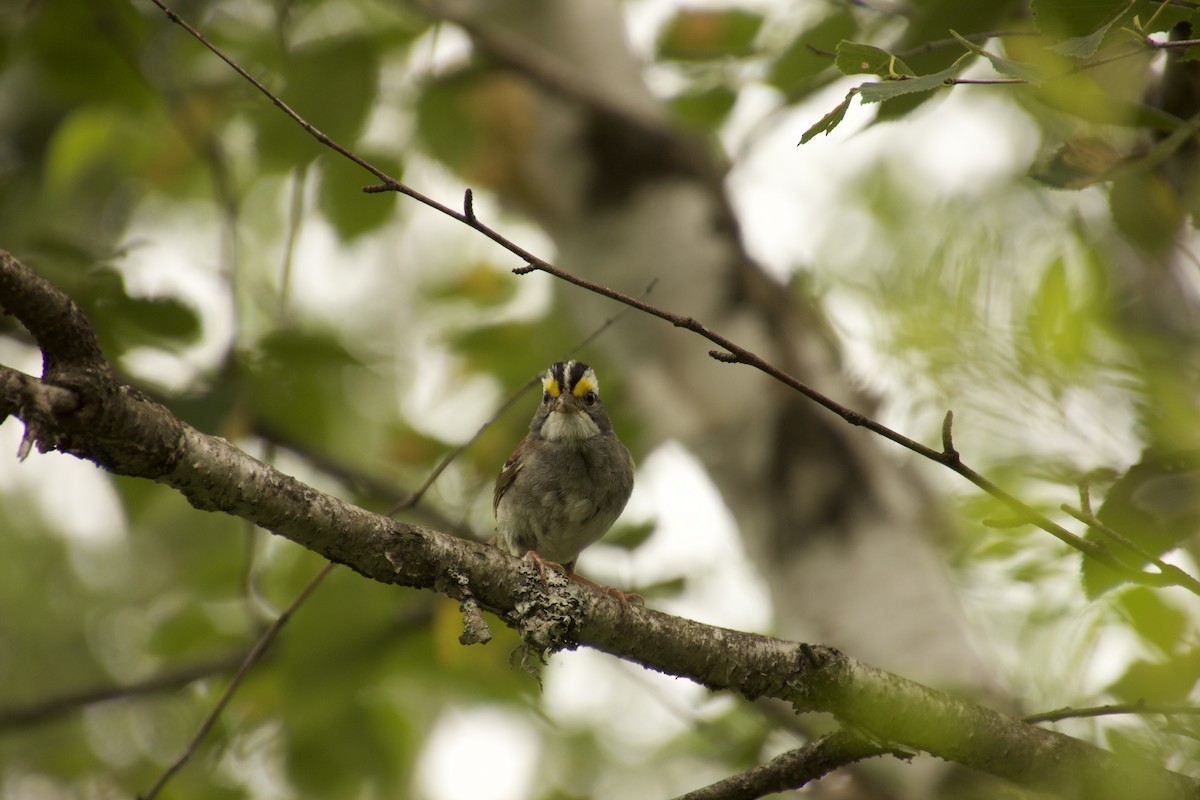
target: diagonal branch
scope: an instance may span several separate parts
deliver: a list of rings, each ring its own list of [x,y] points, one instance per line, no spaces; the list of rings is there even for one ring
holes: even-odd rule
[[[782,754],[739,775],[733,776],[681,796],[677,800],[751,800],[787,790],[799,789],[833,771],[865,759],[889,753],[889,749],[845,731],[838,731],[818,738],[802,747]]]
[[[139,800],[153,800],[174,774],[178,772],[196,752],[205,737],[214,725],[251,668],[259,661],[298,608],[334,568],[333,563],[327,563],[308,583],[285,609],[262,634],[242,660],[237,671],[213,708],[203,721],[195,734],[183,751],[162,773],[146,793],[139,796]]]
[[[223,657],[205,661],[152,677],[137,683],[99,687],[70,693],[20,706],[0,708],[0,731],[7,731],[48,721],[90,705],[177,690],[200,680],[219,674],[233,671],[245,659],[245,653],[235,653]]]

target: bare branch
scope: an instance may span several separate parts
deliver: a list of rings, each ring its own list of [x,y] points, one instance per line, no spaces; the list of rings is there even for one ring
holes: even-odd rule
[[[821,737],[800,748],[785,753],[740,775],[733,776],[681,796],[676,800],[750,800],[789,790],[799,789],[833,771],[864,759],[886,754],[893,751],[845,731],[838,731]]]
[[[206,678],[234,670],[245,658],[245,653],[237,653],[232,655],[200,663],[151,677],[136,683],[98,687],[82,691],[66,694],[20,707],[0,709],[0,729],[11,729],[44,722],[91,705],[167,692],[174,691]]]
[[[1139,702],[1131,704],[1110,704],[1105,706],[1078,708],[1067,707],[1025,716],[1022,720],[1029,723],[1055,722],[1066,719],[1079,718],[1092,718],[1104,716],[1125,715],[1200,716],[1200,707],[1167,705],[1150,705]]]
[[[213,726],[250,670],[261,658],[295,611],[311,594],[324,578],[332,571],[334,564],[328,563],[317,573],[293,600],[286,610],[278,616],[263,633],[244,658],[236,673],[212,710],[200,725],[198,730],[179,757],[169,765],[145,794],[140,796],[139,800],[150,800],[157,795],[173,775],[177,773],[190,759]]]

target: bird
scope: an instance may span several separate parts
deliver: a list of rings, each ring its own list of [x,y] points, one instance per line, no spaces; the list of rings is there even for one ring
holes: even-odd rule
[[[575,573],[575,564],[581,552],[604,535],[624,510],[634,485],[634,461],[617,436],[600,397],[600,385],[592,366],[574,359],[555,362],[542,376],[542,397],[527,434],[501,468],[493,494],[497,546],[514,556],[522,557],[534,564],[545,582],[547,568],[557,569],[569,578],[617,597],[624,604],[633,596],[595,583]]]

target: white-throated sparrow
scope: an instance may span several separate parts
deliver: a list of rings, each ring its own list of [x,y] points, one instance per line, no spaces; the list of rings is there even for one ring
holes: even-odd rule
[[[601,538],[623,511],[633,488],[633,459],[617,437],[599,395],[599,383],[591,366],[571,359],[556,363],[544,373],[542,401],[530,424],[530,430],[503,467],[495,485],[493,505],[497,521],[497,545],[507,552],[533,561],[544,574],[547,561],[561,566],[569,577],[577,578],[573,568],[581,551]]]

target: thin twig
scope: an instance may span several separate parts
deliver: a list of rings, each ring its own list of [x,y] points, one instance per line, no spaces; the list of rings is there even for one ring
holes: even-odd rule
[[[883,747],[860,736],[841,730],[820,737],[799,748],[782,754],[743,773],[729,777],[681,796],[676,800],[751,800],[784,791],[798,789],[837,769],[862,760],[893,752],[894,748]]]
[[[152,676],[142,681],[128,684],[99,687],[46,699],[21,707],[0,709],[0,730],[36,724],[91,705],[176,690],[202,679],[234,670],[246,657],[246,653],[236,653],[231,655],[199,663],[170,672]]]
[[[1055,722],[1066,719],[1079,718],[1092,718],[1104,716],[1127,715],[1200,716],[1200,707],[1165,705],[1151,705],[1139,702],[1127,704],[1111,704],[1103,706],[1079,708],[1065,707],[1022,717],[1022,721],[1029,723]]]
[[[1184,570],[1163,560],[1140,545],[1101,521],[1092,513],[1075,509],[1066,504],[1061,504],[1060,509],[1119,545],[1131,551],[1148,563],[1156,567],[1164,578],[1169,578],[1172,583],[1200,595],[1200,582]]]
[[[139,800],[152,800],[175,773],[179,771],[196,752],[201,742],[211,729],[251,668],[258,662],[295,611],[310,595],[336,565],[329,561],[310,581],[264,632],[246,655],[236,673],[213,709],[201,724],[195,735],[178,758],[163,772],[154,784]]]

